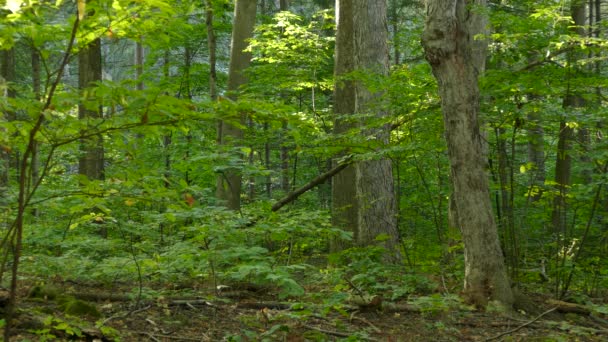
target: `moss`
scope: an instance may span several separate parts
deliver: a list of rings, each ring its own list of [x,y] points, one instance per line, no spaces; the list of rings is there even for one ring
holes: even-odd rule
[[[101,317],[101,313],[97,310],[96,306],[85,301],[80,300],[70,296],[63,296],[57,299],[60,308],[64,313],[75,316],[87,316],[97,318]]]
[[[49,300],[53,300],[57,298],[60,292],[57,288],[51,286],[41,285],[36,285],[29,290],[28,297],[31,298]]]

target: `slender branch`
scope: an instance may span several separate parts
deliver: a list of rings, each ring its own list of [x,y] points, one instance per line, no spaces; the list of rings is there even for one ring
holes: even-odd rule
[[[31,166],[28,161],[33,153],[36,145],[36,135],[42,127],[45,113],[51,106],[55,92],[60,82],[64,70],[68,63],[80,22],[76,16],[72,29],[70,38],[55,81],[51,86],[43,108],[29,133],[27,146],[22,157],[19,173],[19,184],[18,207],[17,216],[14,222],[15,236],[13,259],[9,300],[6,311],[6,323],[3,336],[5,341],[9,341],[11,330],[11,326],[15,311],[19,263],[21,255],[22,244],[23,224],[26,206],[27,206],[26,195],[26,188],[28,169]],[[31,192],[27,197],[31,198]],[[11,234],[10,230],[7,234]]]
[[[502,333],[487,339],[483,341],[485,342],[490,341],[497,340],[504,336],[511,334],[527,326],[532,324],[537,321],[544,316],[556,310],[557,308],[558,307],[554,307],[550,309],[537,316],[531,320],[515,328]]]

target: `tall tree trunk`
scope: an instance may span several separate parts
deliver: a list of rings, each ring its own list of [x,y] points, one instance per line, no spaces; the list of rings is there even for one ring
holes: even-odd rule
[[[217,60],[216,56],[217,46],[217,41],[213,25],[214,17],[214,12],[212,2],[211,0],[206,0],[206,19],[207,39],[208,43],[209,63],[209,94],[212,101],[217,101],[217,75],[216,68]]]
[[[354,29],[352,1],[344,0],[336,0],[336,20],[337,24],[334,73],[336,81],[334,92],[334,104],[333,108],[335,116],[334,125],[334,133],[338,135],[343,134],[354,128],[354,126],[348,116],[355,113],[355,83],[351,80],[341,78],[355,70],[354,57]],[[353,232],[353,241],[358,241],[357,221],[358,205],[356,193],[356,167],[353,163],[332,178],[332,225]],[[331,247],[334,252],[348,247],[342,241],[334,240]]]
[[[437,80],[443,115],[453,189],[453,202],[457,215],[458,225],[463,235],[465,263],[465,273],[464,294],[468,302],[480,307],[486,306],[489,301],[496,301],[509,308],[513,302],[513,296],[503,259],[489,193],[489,183],[484,168],[486,161],[483,152],[483,140],[480,132],[478,115],[480,106],[479,99],[478,74],[483,71],[486,52],[486,42],[473,38],[484,31],[487,21],[479,12],[479,6],[485,6],[485,0],[477,0],[473,2],[462,0],[430,0],[426,2],[427,14],[422,41],[426,57]]]
[[[15,90],[14,86],[15,78],[15,52],[14,48],[10,48],[10,49],[2,51],[2,59],[0,62],[0,86],[3,92],[0,96],[7,97],[15,97]],[[0,145],[0,191],[4,194],[8,194],[4,188],[8,187],[10,176],[10,169],[18,164],[17,160],[13,163],[11,159],[11,149],[7,146]],[[10,121],[15,120],[15,113],[11,112],[4,112],[3,115],[5,120]],[[2,130],[0,129],[0,134],[7,134]],[[0,203],[4,202],[4,198],[0,198]]]
[[[235,15],[232,36],[231,52],[228,81],[228,86],[229,98],[235,101],[238,97],[239,88],[246,83],[247,79],[244,70],[249,66],[251,59],[251,53],[243,51],[247,48],[247,40],[253,36],[256,14],[257,0],[237,0],[235,7]],[[241,171],[237,168],[231,168],[218,175],[216,195],[219,200],[228,208],[234,210],[240,210],[241,181],[242,179]],[[218,141],[220,145],[229,146],[234,146],[240,144],[243,138],[243,131],[239,126],[244,125],[244,115],[239,113],[235,124],[225,121],[220,121],[218,132]]]
[[[31,54],[32,79],[32,83],[33,91],[34,95],[37,100],[41,100],[41,63],[39,51],[32,47]],[[37,142],[33,148],[32,153],[31,170],[32,168],[31,179],[31,183],[34,184],[40,176],[39,172],[38,151],[39,150]],[[33,216],[38,216],[38,212],[35,208],[32,212]]]
[[[338,226],[354,232],[354,243],[361,246],[373,245],[377,243],[376,238],[380,235],[386,235],[383,244],[387,251],[386,258],[390,261],[400,261],[398,246],[399,236],[397,228],[395,195],[391,161],[385,158],[358,162],[338,174],[332,185],[334,223]],[[388,74],[389,57],[387,23],[387,9],[385,1],[358,1],[337,1],[338,11],[338,30],[336,46],[336,76],[338,77],[356,70],[383,76]],[[362,80],[340,84],[343,80],[338,80],[335,97],[336,133],[340,134],[352,128],[350,114],[373,114],[380,117],[388,115],[378,104],[381,93],[371,92]],[[361,122],[360,128],[366,131],[365,135],[372,135],[381,146],[387,144],[389,139],[389,126],[373,129],[365,128],[365,122]]]
[[[14,88],[14,84],[16,76],[15,71],[15,54],[14,47],[1,52],[0,71],[0,86],[4,87],[2,96],[12,98],[14,98],[16,94]],[[7,147],[0,145],[0,191],[4,190],[1,188],[8,187],[11,164],[11,155],[9,147]],[[15,114],[11,112],[3,112],[4,119],[11,121],[15,119]],[[7,134],[1,131],[0,131],[1,134]]]
[[[391,11],[390,19],[390,23],[393,35],[393,65],[400,65],[400,56],[401,54],[399,44],[400,46],[399,33],[398,35],[400,19],[399,21],[399,1],[395,0],[390,0],[390,13]]]
[[[290,192],[289,175],[289,148],[287,142],[289,134],[288,129],[288,124],[287,120],[283,120],[281,129],[280,138],[280,166],[281,170],[280,177],[281,190],[282,190],[286,193]],[[279,0],[279,11],[289,11],[289,0]],[[270,197],[270,190],[267,195]],[[266,167],[269,168],[269,162]]]
[[[143,70],[144,64],[144,48],[142,42],[142,37],[136,42],[135,47],[135,57],[136,75],[137,83],[136,90],[144,90],[144,83],[142,78],[144,69]]]
[[[96,39],[85,48],[79,52],[79,89],[81,89],[83,101],[87,101],[86,97],[92,94],[86,90],[96,82],[102,81],[102,66],[101,43],[100,39]],[[101,135],[97,135],[91,138],[81,140],[81,155],[79,159],[79,174],[83,175],[92,180],[99,180],[103,179],[104,167],[104,158],[103,139]],[[102,106],[95,109],[88,109],[83,102],[79,106],[79,118],[85,121],[103,118]]]
[[[560,123],[555,169],[555,181],[557,193],[553,203],[552,222],[553,234],[564,234],[566,230],[567,212],[567,195],[568,189],[571,184],[572,154],[572,141],[574,137],[574,129],[566,122],[568,121],[565,116]],[[586,15],[585,4],[582,2],[573,2],[571,8],[572,18],[576,27],[574,32],[581,36],[585,35],[584,26],[586,22]],[[563,101],[563,107],[566,113],[574,108],[580,108],[586,105],[585,100],[579,95],[573,92],[569,85]],[[580,53],[570,53],[569,57],[570,61],[569,66],[569,77],[575,77],[577,72],[576,59],[580,57]]]

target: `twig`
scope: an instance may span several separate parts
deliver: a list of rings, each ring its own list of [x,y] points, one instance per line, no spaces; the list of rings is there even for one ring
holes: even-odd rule
[[[336,331],[327,330],[320,328],[315,327],[310,325],[304,325],[304,327],[310,330],[314,330],[325,334],[340,337],[347,337],[352,336],[349,334]]]
[[[535,322],[544,316],[556,310],[557,308],[558,307],[554,307],[537,316],[533,319],[515,328],[487,339],[483,341],[489,341],[496,340],[504,336],[508,335],[517,331]]]
[[[382,330],[377,327],[368,320],[364,318],[356,316],[354,314],[351,314],[351,321],[353,320],[357,320],[362,322],[370,326],[371,329],[375,332],[380,334],[381,332],[382,334]]]
[[[313,330],[323,333],[327,335],[330,335],[338,337],[349,337],[353,335],[336,331],[327,330],[309,325],[303,325],[306,329]],[[369,337],[365,337],[364,340],[373,341],[377,341],[376,339]]]
[[[119,314],[111,316],[104,320],[100,325],[100,326],[104,326],[105,325],[110,321],[117,318],[125,318],[133,314],[134,314],[147,310],[151,308],[151,305],[148,305],[148,306],[135,310],[127,312],[123,314]]]
[[[153,334],[146,332],[140,332],[140,334],[145,335],[146,335],[152,340],[156,342],[160,342],[160,340],[155,337],[154,336]]]
[[[364,301],[367,299],[365,299],[363,291],[358,288],[355,284],[353,284],[351,280],[347,278],[344,278],[351,288],[354,289],[362,300]]]
[[[164,339],[174,340],[189,341],[195,341],[199,342],[201,340],[198,338],[191,338],[178,336],[174,336],[163,334],[153,334],[148,332],[142,331],[136,331],[135,333],[142,335],[146,335],[155,341],[156,341],[160,342],[161,341],[155,337],[158,337]]]

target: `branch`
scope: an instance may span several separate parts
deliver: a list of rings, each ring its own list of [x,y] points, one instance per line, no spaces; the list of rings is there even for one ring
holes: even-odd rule
[[[350,156],[348,159],[326,172],[318,176],[303,186],[290,193],[286,196],[274,204],[271,209],[274,212],[278,211],[279,209],[297,199],[301,195],[320,184],[324,182],[328,179],[334,176],[350,165],[352,163],[352,159]]]
[[[483,341],[490,341],[499,339],[504,336],[508,335],[517,331],[537,321],[544,316],[556,310],[557,308],[558,307],[554,307],[550,309],[537,316],[533,319],[515,328],[492,337],[485,340]]]

